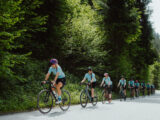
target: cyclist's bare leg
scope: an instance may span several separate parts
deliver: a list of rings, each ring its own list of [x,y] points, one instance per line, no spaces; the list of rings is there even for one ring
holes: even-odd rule
[[[106,88],[104,88],[104,95],[106,98]]]
[[[112,94],[109,94],[109,98],[108,102],[111,103],[112,99]]]
[[[124,91],[124,95],[126,96],[126,88]]]
[[[133,99],[135,96],[135,90],[133,88]]]
[[[63,85],[62,81],[61,83],[60,81],[56,86],[57,92],[59,97],[60,95],[61,97],[61,88]]]
[[[91,97],[94,98],[94,88],[91,88]]]
[[[52,91],[57,91],[55,90],[56,86],[56,84],[53,84],[53,85],[55,88],[52,88]]]

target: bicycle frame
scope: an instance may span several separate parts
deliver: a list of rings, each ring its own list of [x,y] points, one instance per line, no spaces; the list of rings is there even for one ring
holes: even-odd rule
[[[103,88],[104,90],[103,91],[105,95],[105,96],[108,100],[109,98],[108,88],[104,87]]]
[[[89,89],[89,84],[87,83],[82,83],[86,85],[85,89],[84,89],[86,94],[90,101],[91,101],[91,97],[89,93],[90,87]]]
[[[50,87],[46,88],[42,85],[44,89],[46,89],[50,91],[50,94],[51,92],[55,100],[58,100],[55,93],[53,92],[52,88],[56,89],[56,88],[52,83],[51,81],[46,81],[46,84],[49,84],[49,86]]]
[[[120,93],[123,93],[124,95],[124,90],[122,86],[120,88]]]

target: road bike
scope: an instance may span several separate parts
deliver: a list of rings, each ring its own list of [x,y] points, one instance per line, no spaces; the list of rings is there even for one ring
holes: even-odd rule
[[[80,96],[80,103],[83,108],[85,108],[87,105],[88,101],[90,101],[94,107],[96,105],[98,100],[97,93],[94,89],[94,96],[93,101],[91,95],[91,90],[89,86],[91,84],[87,83],[83,83],[80,85],[85,85],[86,86],[85,89],[82,90]]]
[[[104,86],[103,85],[104,90],[102,92],[102,104],[105,104],[105,102],[110,100],[112,98],[109,98],[109,94],[108,93],[110,89],[111,91],[111,88]],[[111,87],[111,86],[110,85],[110,87]]]
[[[125,102],[126,98],[126,97],[124,93],[124,89],[121,85],[120,87],[119,96],[120,96],[120,100],[121,102],[123,98]]]
[[[56,89],[52,82],[50,81],[46,81],[46,84],[48,84],[48,87],[44,87],[44,85],[42,82],[41,85],[43,86],[43,90],[40,91],[37,98],[37,106],[39,111],[44,114],[47,113],[49,113],[53,107],[53,105],[56,105],[55,102],[58,101],[58,96],[56,92],[51,90],[53,89],[52,88]],[[63,88],[61,88],[61,94],[62,102],[59,104],[58,104],[61,109],[61,110],[66,111],[69,109],[71,103],[71,99],[70,94],[68,91]]]

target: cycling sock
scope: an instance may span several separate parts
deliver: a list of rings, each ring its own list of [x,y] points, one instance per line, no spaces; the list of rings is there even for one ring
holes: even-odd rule
[[[58,96],[58,100],[61,100],[61,96]]]

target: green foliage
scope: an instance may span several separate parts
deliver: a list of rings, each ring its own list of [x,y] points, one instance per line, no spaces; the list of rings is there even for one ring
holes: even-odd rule
[[[150,83],[155,85],[156,89],[160,89],[160,62],[156,61],[158,62],[155,62],[154,64],[150,66],[150,78],[149,79]]]
[[[136,41],[140,35],[141,33],[141,28],[139,20],[140,20],[140,13],[136,7],[135,6],[135,1],[133,0],[129,1],[121,0],[116,1],[110,0],[106,0],[108,1],[102,1],[107,5],[103,7],[104,11],[105,19],[104,18],[106,33],[107,33],[107,37],[105,41],[105,50],[111,51],[108,53],[110,54],[108,62],[105,64],[110,67],[108,67],[109,71],[113,77],[115,83],[116,82],[117,83],[120,78],[120,77],[122,74],[129,79],[133,74],[134,72],[131,58],[132,54],[131,52],[130,54],[130,49],[133,49],[129,47],[131,43]]]

